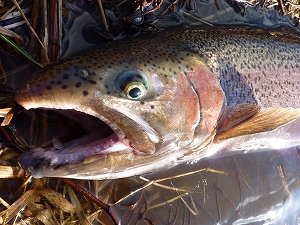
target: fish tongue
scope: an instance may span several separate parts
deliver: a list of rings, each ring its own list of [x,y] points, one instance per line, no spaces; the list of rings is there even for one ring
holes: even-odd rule
[[[102,127],[95,130],[90,133],[66,143],[61,143],[62,147],[56,148],[61,150],[61,153],[63,153],[67,154],[73,152],[79,151],[89,146],[93,146],[96,145],[112,136],[116,136],[116,135],[108,126],[106,127]]]

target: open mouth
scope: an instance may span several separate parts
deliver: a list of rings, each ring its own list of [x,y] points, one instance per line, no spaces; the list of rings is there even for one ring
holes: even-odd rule
[[[108,121],[109,124],[105,123],[99,119],[90,115],[72,110],[56,110],[62,118],[61,119],[71,120],[79,125],[84,132],[82,136],[73,140],[63,143],[58,136],[67,134],[52,134],[52,147],[43,148],[41,147],[37,147],[29,151],[22,154],[19,158],[19,162],[22,167],[29,172],[32,172],[42,166],[45,167],[49,167],[54,169],[64,165],[80,163],[89,163],[101,159],[114,152],[124,151],[128,151],[132,152],[133,150],[129,143],[124,137],[126,136],[119,130],[111,129],[112,123]],[[67,132],[75,133],[78,131],[72,129]],[[58,118],[50,118],[54,120]]]

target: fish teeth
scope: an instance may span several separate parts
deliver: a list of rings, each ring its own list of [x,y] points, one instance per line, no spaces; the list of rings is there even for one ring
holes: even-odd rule
[[[60,150],[64,149],[64,144],[60,141],[58,139],[54,138],[52,141],[53,146],[57,149]]]

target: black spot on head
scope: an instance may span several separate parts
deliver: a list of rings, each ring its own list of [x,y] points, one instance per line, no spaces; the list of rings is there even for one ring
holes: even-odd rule
[[[52,86],[51,85],[47,85],[46,88],[47,90],[51,90],[52,88]]]
[[[141,101],[140,104],[143,105],[146,103],[143,101]]]
[[[80,87],[82,83],[81,82],[77,82],[75,85],[76,88],[79,88]]]
[[[90,93],[88,91],[84,91],[81,93],[85,96],[86,96]]]
[[[105,88],[108,88],[108,86],[109,85],[105,84]]]
[[[59,85],[63,83],[59,80],[55,83]]]
[[[154,105],[149,106],[152,108],[150,109],[154,109]]]
[[[69,78],[69,74],[63,74],[63,77],[64,79],[68,79]]]
[[[99,77],[99,80],[103,80],[103,77]]]
[[[67,89],[68,86],[66,85],[62,85],[62,89]]]
[[[89,80],[90,83],[94,85],[98,83],[97,82],[93,80]]]
[[[109,91],[107,91],[108,96],[110,94],[112,93]]]

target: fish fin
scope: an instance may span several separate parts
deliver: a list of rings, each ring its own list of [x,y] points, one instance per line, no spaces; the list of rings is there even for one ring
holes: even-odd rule
[[[222,132],[218,132],[214,140],[215,141],[226,139],[238,136],[263,132],[270,131],[275,129],[296,119],[300,117],[300,109],[288,108],[267,108],[261,110],[255,114],[251,117],[239,123],[232,127],[232,126],[225,130],[223,128]]]
[[[260,107],[256,105],[248,104],[242,104],[240,105],[230,106],[225,109],[227,110],[223,114],[219,122],[218,123],[217,130],[217,134],[222,133],[227,130],[248,119],[259,112],[260,111]]]

